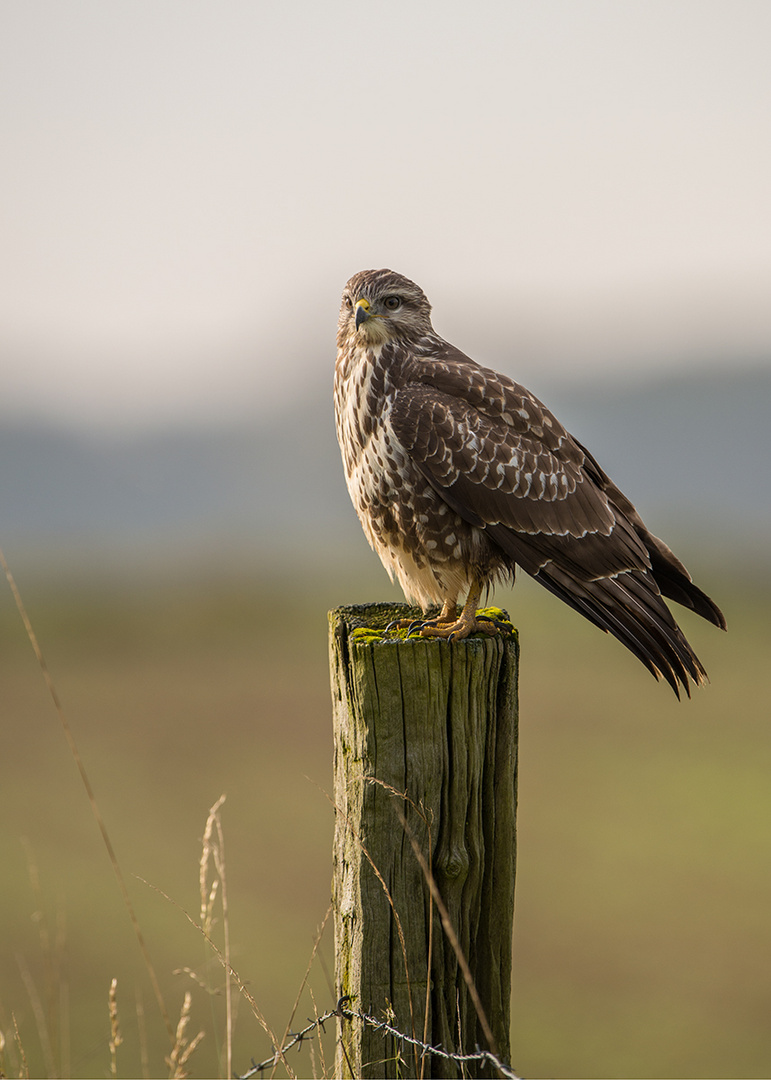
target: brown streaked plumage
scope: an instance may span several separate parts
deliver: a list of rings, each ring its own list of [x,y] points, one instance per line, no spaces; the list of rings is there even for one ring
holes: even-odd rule
[[[619,639],[657,678],[664,677],[676,692],[706,681],[706,672],[662,599],[662,593],[724,629],[726,620],[714,602],[694,585],[686,569],[665,544],[649,532],[631,502],[617,488],[595,460],[532,393],[505,376],[479,365],[433,332],[428,299],[417,285],[391,270],[373,270],[356,273],[345,286],[339,318],[335,378],[335,418],[348,489],[367,538],[393,579],[397,578],[408,599],[426,609],[442,604],[441,616],[421,630],[426,636],[459,637],[492,627],[474,617],[482,590],[513,576],[517,565],[596,625]],[[457,603],[463,595],[468,598],[458,619]]]

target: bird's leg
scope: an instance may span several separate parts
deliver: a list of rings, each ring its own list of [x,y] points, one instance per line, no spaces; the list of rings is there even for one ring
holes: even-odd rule
[[[493,635],[499,632],[495,622],[489,618],[477,617],[476,611],[481,597],[481,584],[475,581],[470,590],[467,599],[459,616],[453,620],[453,605],[444,604],[440,615],[437,619],[423,625],[420,629],[421,636],[460,640],[479,632]]]
[[[444,601],[440,614],[435,619],[431,620],[432,624],[442,624],[454,622],[457,617],[457,601],[448,599]]]
[[[396,629],[407,629],[410,633],[420,631],[426,626],[436,626],[442,624],[455,622],[457,615],[457,605],[455,600],[446,599],[443,603],[442,609],[438,616],[427,620],[421,619],[395,620],[386,627],[386,633]]]
[[[498,620],[488,615],[477,613],[477,606],[480,600],[482,587],[480,583],[475,583],[470,590],[460,615],[457,614],[457,605],[455,600],[445,600],[438,616],[424,620],[401,620],[391,623],[386,629],[386,633],[394,629],[407,629],[409,635],[418,633],[423,637],[429,637],[447,640],[461,640],[475,633],[494,635],[500,632],[505,634],[511,631],[510,624]]]
[[[429,619],[422,619],[402,621],[395,624],[399,627],[408,629],[408,635],[414,632],[419,632],[422,634],[425,627],[440,627],[446,624],[455,622],[457,618],[457,604],[455,600],[446,599],[443,603],[442,608],[438,616],[433,617]]]

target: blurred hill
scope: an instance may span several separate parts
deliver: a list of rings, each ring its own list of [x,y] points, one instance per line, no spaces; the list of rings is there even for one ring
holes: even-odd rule
[[[164,552],[179,557],[224,548],[253,554],[360,540],[345,488],[333,426],[330,386],[327,382],[298,390],[295,406],[228,427],[156,430],[140,433],[82,432],[29,420],[8,419],[0,427],[2,542],[15,558],[77,552],[109,561],[110,553],[127,567]],[[767,417],[771,394],[771,369],[758,367],[714,368],[641,383],[598,381],[531,386],[630,496],[653,528],[672,538],[697,531],[706,549],[730,543],[748,556],[763,556],[771,526],[771,429]]]

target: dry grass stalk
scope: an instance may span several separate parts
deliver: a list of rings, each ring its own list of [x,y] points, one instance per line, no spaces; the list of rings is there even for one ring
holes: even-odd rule
[[[197,986],[206,993],[211,996],[218,994],[218,990],[213,990],[207,981],[206,981],[192,968],[188,966],[172,969],[172,975],[176,976],[183,975],[187,976]]]
[[[17,963],[31,1006],[37,1029],[39,1040],[49,1077],[54,1077],[58,1075],[49,1028],[44,1008],[34,980],[23,956],[17,955]]]
[[[28,1064],[15,1013],[11,1012],[14,1031],[14,1039],[20,1063],[19,1072],[19,1076],[20,1080],[29,1080],[30,1074]]]
[[[117,1051],[123,1041],[120,1029],[117,1002],[117,979],[113,977],[108,994],[108,1001],[110,1024],[110,1038],[109,1042],[110,1060],[110,1075],[117,1078]]]
[[[333,911],[333,905],[331,902],[316,934],[308,964],[303,978],[299,987],[293,1007],[285,1028],[284,1034],[281,1041],[281,1045],[283,1046],[291,1029],[301,997],[307,983],[313,963],[316,957],[321,939],[328,921]],[[271,1074],[271,1077],[275,1076],[275,1069],[278,1064],[278,1059]]]
[[[170,1055],[166,1058],[166,1062],[169,1067],[169,1080],[185,1080],[189,1075],[186,1067],[192,1055],[204,1037],[205,1032],[201,1031],[189,1042],[186,1033],[189,1024],[192,996],[189,991],[185,994],[175,1034],[175,1040]]]
[[[327,1077],[327,1070],[322,1037],[321,1036],[321,1027],[316,1027],[316,1042],[318,1045],[318,1050],[321,1072],[321,1076]],[[310,1047],[311,1053],[311,1058],[314,1080],[318,1076],[316,1062],[315,1044],[312,1042]],[[316,1003],[315,996],[311,987],[309,987],[309,992],[313,1006],[314,1018],[317,1022],[320,1015]]]
[[[0,1080],[5,1080],[8,1074],[8,1072],[5,1055],[6,1042],[4,1034],[0,1029]]]
[[[195,929],[198,930],[221,964],[229,974],[241,994],[247,1001],[255,1018],[268,1036],[291,1080],[296,1080],[295,1074],[286,1060],[280,1045],[271,1027],[259,1007],[256,1000],[236,970],[227,962],[223,953],[212,939],[204,933],[203,927],[183,908],[166,893],[156,886],[142,879],[138,878],[147,886],[157,892],[178,909]]]
[[[66,935],[66,923],[63,905],[58,906],[52,931],[46,913],[39,871],[31,844],[22,837],[22,843],[26,855],[29,880],[35,908],[31,918],[38,931],[39,951],[42,962],[42,986],[39,992],[25,959],[20,956],[17,960],[24,983],[32,1005],[48,1076],[65,1075],[69,1072],[69,1041],[68,986],[63,969]]]
[[[153,963],[131,900],[127,885],[109,834],[69,723],[19,590],[1,548],[0,549],[0,564],[12,593],[15,603],[45,682],[71,753],[81,778],[94,817],[98,827],[118,884],[125,906],[142,954],[160,1011],[170,1038],[173,1038],[173,1027],[163,997]]]
[[[232,1049],[234,1020],[231,977],[229,920],[224,843],[224,833],[219,813],[226,797],[223,793],[210,809],[204,832],[199,870],[199,885],[201,901],[200,923],[205,936],[210,939],[213,922],[214,907],[218,893],[221,899],[224,944],[226,1017],[225,1048],[225,1075],[232,1076]],[[215,868],[210,885],[208,880],[210,865]]]
[[[207,819],[202,841],[202,851],[199,863],[199,889],[201,901],[200,924],[206,934],[210,936],[213,923],[213,911],[221,881],[216,875],[209,881],[210,863],[214,863],[216,873],[219,873],[217,850],[217,845],[221,831],[221,825],[219,819],[219,812],[227,797],[223,794],[210,809]],[[215,829],[219,824],[218,837],[214,838]]]

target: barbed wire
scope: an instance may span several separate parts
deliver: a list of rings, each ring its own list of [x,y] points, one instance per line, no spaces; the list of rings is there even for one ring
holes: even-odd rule
[[[430,1045],[401,1031],[386,1020],[376,1018],[362,1011],[348,1008],[349,996],[345,995],[338,1001],[337,1006],[308,1023],[306,1027],[296,1032],[289,1032],[287,1042],[269,1058],[259,1063],[252,1061],[250,1070],[240,1076],[238,1080],[250,1080],[279,1063],[284,1055],[294,1047],[300,1045],[319,1028],[325,1033],[325,1023],[332,1018],[341,1018],[349,1021],[358,1020],[366,1025],[418,1050],[423,1054],[434,1056],[462,1065],[474,1063],[485,1063],[494,1067],[505,1080],[521,1080],[510,1066],[502,1062],[491,1052],[478,1048],[472,1053],[463,1054],[449,1051],[443,1047]]]

